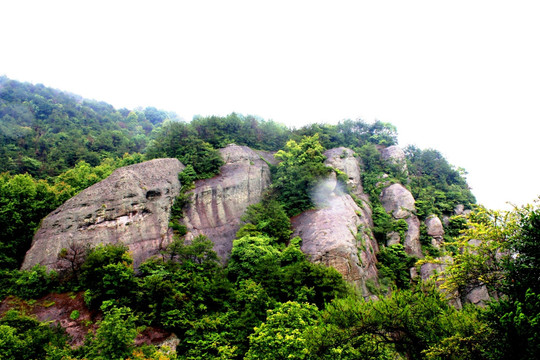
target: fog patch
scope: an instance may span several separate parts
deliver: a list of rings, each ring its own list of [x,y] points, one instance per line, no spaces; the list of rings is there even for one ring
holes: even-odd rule
[[[333,206],[338,198],[345,193],[343,185],[337,181],[335,173],[332,173],[329,177],[318,181],[316,185],[312,189],[310,195],[312,201],[316,208],[323,208]]]

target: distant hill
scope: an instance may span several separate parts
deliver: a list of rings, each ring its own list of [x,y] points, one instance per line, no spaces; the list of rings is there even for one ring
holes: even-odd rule
[[[74,167],[81,159],[94,166],[99,164],[104,157],[121,157],[126,153],[141,152],[146,148],[151,132],[168,118],[177,118],[175,114],[162,111],[152,107],[138,110],[116,109],[107,103],[84,99],[82,97],[43,86],[15,81],[3,76],[0,80],[0,156],[3,160],[0,164],[0,172],[8,172],[12,174],[28,173],[38,178],[59,175],[62,171]]]

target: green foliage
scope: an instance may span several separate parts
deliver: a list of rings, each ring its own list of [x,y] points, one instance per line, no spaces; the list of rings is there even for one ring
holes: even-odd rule
[[[172,113],[160,117],[153,114],[153,122],[146,120],[146,114],[151,114],[152,110],[147,109],[142,111],[117,110],[105,103],[87,100],[43,86],[19,82],[0,77],[0,157],[5,160],[0,163],[0,172],[8,172],[12,174],[28,173],[35,177],[43,178],[57,175],[83,161],[93,166],[97,166],[103,157],[121,158],[125,153],[143,152],[149,139],[149,134],[167,118],[176,116]]]
[[[355,120],[348,120],[340,121],[337,125],[321,124],[309,124],[293,132],[297,140],[303,136],[312,136],[319,133],[321,144],[328,149],[342,146],[352,148],[359,148],[366,144],[383,145],[389,146],[397,143],[397,128],[391,124],[379,121],[369,124],[360,119]]]
[[[70,319],[75,320],[77,320],[80,316],[80,312],[77,310],[73,310],[70,314]]]
[[[44,359],[49,351],[48,350],[53,347],[63,347],[67,339],[65,333],[61,327],[53,327],[38,321],[32,318],[12,310],[6,312],[0,320],[0,359],[26,360],[37,359]]]
[[[11,176],[5,173],[0,175],[0,268],[8,268],[13,269],[19,267],[22,262],[24,255],[29,247],[33,236],[39,225],[42,218],[69,198],[69,192],[64,186],[52,186],[44,180],[36,180],[29,174]]]
[[[285,243],[289,240],[292,233],[290,220],[280,203],[273,199],[264,199],[259,203],[255,204],[248,207],[242,219],[245,222],[254,226],[254,228],[249,227],[250,231],[257,231],[270,237],[281,243]]]
[[[164,157],[176,157],[185,165],[191,165],[192,169],[196,174],[197,179],[209,178],[219,173],[219,169],[223,163],[218,151],[213,148],[210,144],[200,139],[194,129],[188,124],[181,122],[166,122],[157,133],[155,139],[150,144],[147,150],[147,155],[149,159]]]
[[[449,294],[458,294],[463,298],[476,287],[485,285],[491,290],[497,292],[501,291],[505,274],[501,254],[506,252],[510,243],[509,239],[516,230],[516,213],[492,211],[479,206],[469,217],[465,228],[460,231],[461,235],[446,245],[460,250],[454,254],[452,263],[447,266],[441,278],[444,282],[441,287],[447,290]]]
[[[112,244],[100,245],[90,251],[81,269],[80,279],[82,287],[86,289],[85,296],[85,302],[92,308],[99,308],[104,300],[116,300],[118,304],[125,305],[130,303],[133,299],[136,287],[132,265],[133,261],[131,257],[127,252],[127,247],[121,244],[116,245]]]
[[[393,230],[393,224],[391,215],[389,215],[381,204],[378,202],[372,205],[372,217],[374,224],[373,230],[373,234],[375,238],[380,245],[385,245],[387,238],[387,234]]]
[[[396,244],[386,247],[382,247],[377,255],[378,262],[377,267],[379,271],[379,278],[388,278],[396,284],[397,288],[402,289],[409,289],[411,284],[410,275],[410,268],[415,265],[416,259],[405,253],[404,248],[402,244]]]
[[[275,281],[274,277],[279,267],[279,250],[272,246],[272,240],[265,236],[248,236],[233,241],[233,246],[227,268],[229,276],[233,281],[252,278],[256,281],[261,281],[270,282]]]
[[[428,353],[434,359],[436,353],[442,354],[457,345],[459,349],[453,358],[462,359],[481,359],[489,334],[485,324],[479,318],[475,309],[469,308],[459,311],[449,305],[437,291],[427,288],[416,288],[411,290],[395,290],[388,296],[373,302],[350,298],[336,300],[327,306],[322,316],[321,324],[311,329],[309,333],[310,345],[309,349],[314,358],[335,358],[350,359],[363,358],[392,359],[397,357],[396,352],[407,359],[424,359]]]
[[[99,326],[94,336],[90,338],[89,342],[85,345],[88,358],[99,360],[120,359],[125,359],[131,354],[134,347],[134,341],[138,331],[135,323],[136,318],[128,307],[116,307],[110,302],[104,302],[100,309],[104,311],[104,317]]]
[[[48,272],[45,266],[36,265],[29,270],[17,270],[5,271],[1,274],[3,278],[0,282],[0,299],[8,295],[13,295],[25,299],[36,299],[52,291],[58,284],[58,280],[56,272],[52,271]]]
[[[282,161],[277,166],[272,186],[278,193],[277,198],[289,216],[293,216],[298,214],[305,210],[314,207],[310,195],[314,185],[332,170],[324,165],[325,156],[323,154],[324,149],[318,141],[319,137],[316,133],[313,137],[304,137],[300,143],[290,140],[286,145],[284,149],[279,151],[275,154],[275,158]]]
[[[245,358],[250,360],[281,359],[307,359],[309,356],[309,351],[306,346],[307,340],[303,333],[305,329],[316,324],[318,319],[318,310],[316,306],[305,303],[291,302],[287,302],[282,304],[273,310],[268,310],[268,316],[265,322],[259,327],[255,328],[255,332],[250,337],[250,348]]]
[[[508,236],[504,245],[500,250],[507,249],[508,255],[502,258],[503,277],[501,278],[499,291],[506,295],[501,301],[492,303],[489,309],[488,318],[497,335],[497,340],[492,343],[493,354],[491,358],[506,359],[536,359],[540,353],[540,287],[538,283],[540,264],[540,210],[537,204],[514,209],[497,228],[503,228]]]
[[[197,133],[200,139],[209,143],[215,148],[222,148],[231,143],[248,146],[255,149],[274,151],[283,147],[288,139],[291,131],[284,126],[270,120],[266,121],[252,116],[244,116],[234,113],[224,117],[213,116],[207,117],[195,117],[190,125]]]
[[[144,161],[145,159],[144,155],[140,154],[124,154],[122,158],[104,158],[99,165],[93,166],[83,160],[79,162],[72,168],[65,171],[54,178],[54,182],[57,186],[64,185],[62,186],[69,185],[70,192],[69,195],[73,196],[77,194],[81,191],[106,178],[116,169],[125,166],[136,164]]]
[[[403,219],[395,220],[392,224],[392,231],[396,232],[400,235],[400,239],[401,243],[403,243],[405,239],[407,231],[408,231],[408,226],[407,222]]]
[[[314,264],[305,259],[301,260],[283,267],[280,272],[278,287],[270,292],[279,294],[278,298],[283,302],[290,300],[311,303],[321,307],[335,298],[344,296],[350,291],[342,276],[338,271],[331,267],[327,267],[321,264]]]
[[[152,258],[143,263],[139,268],[140,276],[137,298],[137,305],[140,310],[148,314],[149,321],[174,331],[179,336],[192,327],[192,322],[209,311],[215,311],[223,307],[223,299],[229,295],[229,290],[221,269],[216,253],[212,250],[213,243],[203,236],[199,236],[192,240],[190,244],[185,244],[183,239],[177,238],[169,245],[161,258]]]
[[[469,209],[476,201],[469,188],[464,177],[466,174],[463,169],[456,169],[448,163],[446,159],[437,151],[432,149],[424,150],[419,149],[413,146],[409,146],[405,150],[408,162],[408,168],[410,176],[410,185],[411,191],[416,201],[416,205],[417,213],[420,218],[424,218],[431,214],[441,215],[451,213],[457,204],[463,204]]]

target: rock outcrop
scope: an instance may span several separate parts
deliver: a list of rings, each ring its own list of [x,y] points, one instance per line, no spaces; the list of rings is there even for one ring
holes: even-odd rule
[[[394,145],[381,149],[381,155],[383,159],[388,161],[398,166],[403,172],[407,173],[408,171],[406,159],[406,156],[403,150],[398,146]]]
[[[369,201],[369,196],[364,193],[361,178],[361,166],[358,158],[354,156],[354,151],[344,147],[340,147],[338,148],[330,149],[324,152],[324,154],[327,158],[325,161],[325,165],[338,170],[346,174],[348,179],[347,185],[351,191],[362,203],[360,207],[362,214],[361,216],[367,221],[367,225],[371,228],[373,227],[372,212]]]
[[[364,206],[359,207],[350,195],[344,193],[337,183],[335,175],[331,175],[318,189],[318,196],[315,200],[317,209],[307,211],[292,219],[293,236],[300,236],[303,240],[301,249],[311,261],[325,264],[333,267],[341,273],[346,280],[355,284],[365,296],[371,295],[366,285],[367,281],[377,282],[378,276],[376,265],[376,254],[378,250],[378,245],[371,234],[373,223],[367,196],[363,193],[360,175],[361,171],[358,161],[353,155],[353,151],[346,148],[336,148],[325,152],[327,159],[325,164],[341,171],[347,175],[352,193],[362,200]]]
[[[421,249],[420,238],[420,222],[417,216],[414,215],[415,209],[415,201],[411,193],[402,185],[398,183],[395,183],[384,188],[380,197],[381,202],[386,211],[396,220],[403,219],[407,222],[408,228],[404,242],[405,251],[410,255],[419,257],[423,257]]]
[[[430,215],[425,219],[426,230],[427,234],[432,238],[431,242],[433,246],[439,248],[443,240],[444,234],[444,230],[443,225],[439,217],[435,215]]]
[[[185,167],[176,159],[157,159],[115,170],[108,178],[86,189],[66,202],[43,220],[42,225],[34,237],[32,245],[25,258],[22,268],[27,269],[37,264],[41,264],[51,268],[55,266],[58,254],[62,248],[67,248],[72,244],[77,244],[94,246],[100,243],[122,243],[128,246],[134,260],[134,265],[138,266],[144,259],[155,254],[169,242],[170,238],[168,227],[171,207],[180,189],[178,174]]]
[[[291,220],[294,231],[293,236],[300,236],[303,240],[301,249],[311,261],[325,264],[333,267],[340,272],[347,281],[354,283],[360,288],[365,295],[370,295],[366,285],[367,279],[377,282],[376,255],[378,251],[378,244],[369,235],[369,220],[360,216],[360,208],[348,194],[340,195],[332,194],[325,207],[304,212]]]
[[[219,151],[225,163],[220,170],[220,175],[210,179],[196,181],[191,203],[184,211],[185,216],[183,220],[188,229],[187,240],[191,239],[197,235],[204,234],[214,243],[214,249],[223,260],[227,259],[232,248],[232,242],[240,226],[241,218],[247,207],[260,201],[264,191],[271,184],[271,179],[269,166],[263,158],[270,154],[259,154],[248,147],[231,144]]]
[[[354,151],[344,147],[340,147],[338,148],[330,149],[324,152],[324,155],[328,158],[324,161],[326,165],[339,170],[347,175],[348,179],[347,184],[355,195],[359,195],[363,194],[363,189],[361,181],[361,171],[358,160],[354,155]]]

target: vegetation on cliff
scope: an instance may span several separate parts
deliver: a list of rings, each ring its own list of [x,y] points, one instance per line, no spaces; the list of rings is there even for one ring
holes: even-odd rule
[[[155,109],[121,110],[38,85],[23,84],[0,77],[0,156],[5,160],[0,167],[0,298],[15,296],[20,309],[0,314],[0,358],[29,359],[312,359],[514,359],[536,359],[540,351],[540,290],[538,284],[540,229],[540,209],[535,205],[500,214],[478,207],[467,217],[450,218],[446,231],[446,247],[437,251],[453,254],[453,261],[438,278],[443,293],[434,284],[408,277],[415,260],[404,252],[402,244],[386,246],[387,235],[394,231],[403,239],[407,224],[388,215],[379,199],[383,186],[398,182],[409,188],[416,201],[416,214],[422,220],[431,214],[451,216],[457,204],[473,209],[475,200],[468,187],[462,170],[454,168],[435,150],[406,149],[405,165],[384,160],[379,149],[398,143],[396,127],[382,122],[368,124],[360,120],[345,120],[336,125],[312,124],[296,130],[251,116],[199,117],[188,123],[179,121],[174,114]],[[187,189],[194,180],[215,176],[223,163],[217,149],[230,143],[275,152],[280,165],[273,166],[273,185],[261,203],[250,206],[243,219],[245,223],[237,234],[228,263],[222,265],[206,236],[198,236],[187,244],[177,230],[174,241],[158,256],[148,259],[135,270],[128,249],[121,245],[106,245],[90,248],[74,244],[58,253],[59,271],[49,271],[39,265],[27,271],[17,270],[43,217],[75,194],[108,176],[115,168],[159,157],[178,157],[187,167],[181,175]],[[300,248],[301,238],[291,238],[290,217],[314,207],[309,194],[314,183],[332,170],[324,165],[324,150],[342,146],[352,149],[363,164],[362,183],[371,200],[375,235],[381,246],[378,269],[390,291],[373,287],[378,299],[361,297],[335,269],[309,262]],[[63,329],[39,322],[23,312],[39,297],[54,292],[83,292],[87,308],[103,314],[97,329],[90,332],[82,347],[71,348]],[[180,341],[175,354],[147,345],[135,347],[134,338],[150,325],[176,333]],[[483,308],[466,305],[459,310],[449,305],[448,296],[463,295],[473,286],[486,286],[496,297]],[[173,211],[180,213],[183,196]],[[73,312],[72,321],[79,321]]]

